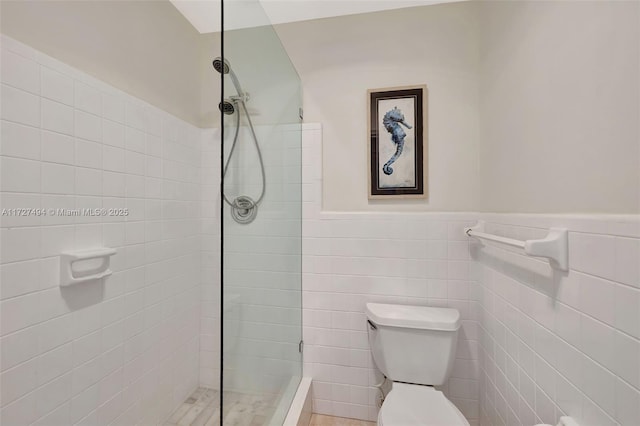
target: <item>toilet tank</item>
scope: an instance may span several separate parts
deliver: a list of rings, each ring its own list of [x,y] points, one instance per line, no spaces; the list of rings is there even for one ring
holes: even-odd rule
[[[376,366],[384,375],[393,381],[435,386],[444,384],[450,374],[455,357],[458,330],[460,326],[460,315],[457,309],[416,306],[368,303],[366,309],[369,343]]]

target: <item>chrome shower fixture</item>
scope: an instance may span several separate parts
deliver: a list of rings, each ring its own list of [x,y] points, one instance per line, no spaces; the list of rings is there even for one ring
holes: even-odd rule
[[[213,66],[216,71],[223,75],[228,73],[238,94],[224,99],[219,103],[218,107],[221,112],[226,115],[236,115],[235,124],[235,131],[229,155],[224,165],[223,172],[223,176],[222,199],[231,207],[231,215],[234,220],[241,224],[249,224],[256,218],[258,207],[264,197],[266,189],[266,179],[262,155],[254,127],[246,105],[249,99],[248,93],[244,92],[241,87],[239,82],[228,61],[218,57],[213,60]],[[224,182],[230,162],[232,158],[239,138],[240,120],[242,112],[245,114],[250,131],[259,159],[262,181],[262,189],[257,201],[246,195],[240,195],[233,200],[229,200],[226,195],[224,189]]]
[[[235,112],[235,108],[233,104],[233,103],[228,100],[225,99],[225,100],[219,103],[218,107],[220,111],[227,115],[231,115]]]
[[[222,74],[228,74],[230,77],[239,96],[243,98],[244,102],[248,100],[247,94],[243,91],[238,79],[235,73],[231,67],[228,61],[224,60],[220,57],[216,57],[213,61],[213,66],[216,71]]]

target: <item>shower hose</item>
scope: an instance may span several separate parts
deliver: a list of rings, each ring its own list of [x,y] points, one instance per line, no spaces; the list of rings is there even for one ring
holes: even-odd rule
[[[242,195],[237,197],[231,202],[227,197],[224,190],[224,178],[226,177],[227,171],[239,138],[240,118],[241,114],[240,110],[236,115],[236,123],[233,141],[228,158],[225,163],[223,171],[222,194],[223,199],[231,208],[232,212],[232,216],[238,223],[249,223],[253,221],[257,213],[257,208],[263,199],[265,194],[266,186],[266,180],[263,160],[254,127],[244,101],[242,98],[237,98],[232,101],[236,105],[240,104],[247,118],[252,138],[257,151],[260,165],[262,181],[262,189],[260,195],[256,201],[247,196]]]

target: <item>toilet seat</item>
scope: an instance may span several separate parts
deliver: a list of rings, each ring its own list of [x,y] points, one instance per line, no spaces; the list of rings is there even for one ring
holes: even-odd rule
[[[429,386],[415,385],[393,382],[393,388],[386,397],[378,416],[378,426],[469,426],[468,422],[459,410],[445,397],[443,393]]]

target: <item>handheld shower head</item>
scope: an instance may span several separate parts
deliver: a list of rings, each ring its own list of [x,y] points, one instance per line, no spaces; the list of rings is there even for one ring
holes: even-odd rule
[[[225,99],[224,101],[219,103],[218,107],[220,111],[227,115],[231,115],[234,114],[235,110],[233,103],[228,100]]]
[[[220,57],[216,57],[213,61],[213,66],[216,71],[222,74],[228,74],[230,69],[229,63],[221,58]]]
[[[220,57],[216,57],[213,61],[213,66],[216,71],[222,74],[229,74],[236,90],[239,96],[249,99],[248,98],[247,94],[243,91],[238,79],[230,65],[228,61]]]

